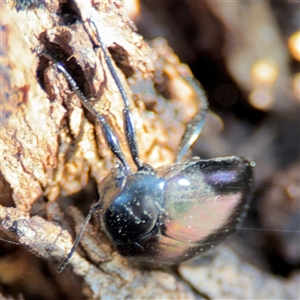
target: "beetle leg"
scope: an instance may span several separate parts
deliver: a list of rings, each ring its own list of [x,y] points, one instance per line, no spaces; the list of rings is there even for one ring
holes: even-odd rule
[[[180,162],[188,150],[192,145],[198,138],[201,132],[206,120],[206,116],[208,108],[208,103],[206,95],[202,87],[199,82],[195,79],[188,76],[183,76],[186,81],[193,87],[197,94],[198,105],[199,107],[197,112],[191,121],[187,124],[185,132],[182,138],[179,146],[177,150],[176,158],[175,162]]]
[[[138,148],[136,134],[134,126],[133,119],[129,106],[129,101],[125,91],[119,78],[112,63],[112,61],[108,53],[106,45],[103,42],[96,24],[92,18],[90,18],[90,21],[93,25],[95,29],[98,41],[103,52],[104,57],[109,70],[115,82],[123,100],[124,105],[123,112],[124,130],[129,147],[131,154],[132,158],[138,169],[138,170],[142,169],[143,165],[140,161],[138,152]]]
[[[11,241],[6,239],[0,238],[0,242],[1,241],[12,244],[16,245],[20,245],[20,243],[18,242]]]
[[[93,206],[90,210],[79,232],[70,251],[67,256],[61,263],[57,271],[59,273],[61,273],[64,269],[73,255],[81,239],[83,232],[85,228],[89,222],[93,213],[99,208],[99,202],[95,203]]]
[[[51,56],[46,53],[42,53],[41,55],[53,62],[54,67],[59,71],[64,74],[65,77],[71,87],[73,92],[79,97],[83,106],[99,121],[100,125],[108,146],[113,153],[121,162],[124,166],[127,172],[131,171],[130,167],[124,156],[119,143],[117,137],[110,126],[107,122],[105,116],[104,116],[97,112],[87,99],[79,88],[77,84],[73,79],[61,62],[56,62]]]

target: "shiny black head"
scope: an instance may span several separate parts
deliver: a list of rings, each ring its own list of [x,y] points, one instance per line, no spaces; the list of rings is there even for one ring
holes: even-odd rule
[[[156,225],[159,214],[162,206],[164,187],[164,181],[151,172],[138,171],[137,173],[129,174],[124,174],[124,177],[117,180],[106,180],[99,186],[101,209],[100,218],[103,228],[108,235],[116,244],[131,243],[150,233]]]

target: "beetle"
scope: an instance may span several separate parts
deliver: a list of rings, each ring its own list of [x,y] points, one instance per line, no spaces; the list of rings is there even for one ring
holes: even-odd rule
[[[253,169],[255,163],[244,158],[234,156],[217,158],[204,160],[196,157],[184,161],[183,157],[200,134],[205,122],[208,106],[207,101],[199,83],[194,79],[189,77],[185,78],[194,88],[197,92],[202,106],[188,125],[177,152],[176,160],[173,164],[154,169],[150,165],[140,162],[136,134],[127,96],[117,75],[106,47],[102,40],[96,23],[90,19],[96,33],[99,44],[110,72],[118,88],[123,100],[124,106],[123,110],[124,130],[132,158],[136,166],[137,172],[131,169],[123,154],[116,136],[105,117],[95,110],[61,62],[54,61],[52,57],[45,53],[41,54],[53,62],[53,66],[64,75],[74,93],[78,95],[84,107],[98,120],[109,148],[118,159],[120,163],[103,179],[98,188],[100,197],[98,202],[91,208],[69,254],[60,265],[58,272],[62,271],[72,256],[78,245],[84,230],[94,212],[98,211],[100,221],[102,229],[113,243],[120,254],[141,263],[152,264],[176,264],[200,254],[212,248],[239,227],[247,211],[253,178]]]

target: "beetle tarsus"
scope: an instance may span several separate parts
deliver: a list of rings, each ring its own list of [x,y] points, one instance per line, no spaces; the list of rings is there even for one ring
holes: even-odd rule
[[[194,89],[197,95],[198,106],[198,111],[186,127],[186,129],[179,146],[177,150],[176,158],[175,162],[180,162],[188,150],[194,143],[198,138],[201,132],[206,120],[206,116],[208,108],[208,103],[207,98],[203,89],[199,82],[195,79],[189,76],[182,76]]]

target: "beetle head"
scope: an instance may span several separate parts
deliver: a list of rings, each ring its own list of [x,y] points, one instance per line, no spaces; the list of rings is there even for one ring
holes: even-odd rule
[[[104,230],[116,244],[133,242],[151,232],[155,227],[162,205],[164,180],[158,177],[152,172],[139,171],[132,174],[125,174],[120,178],[116,178],[113,174],[109,174],[103,181],[100,186],[100,198],[101,208],[100,219]]]

